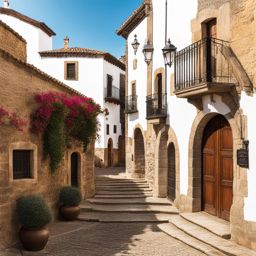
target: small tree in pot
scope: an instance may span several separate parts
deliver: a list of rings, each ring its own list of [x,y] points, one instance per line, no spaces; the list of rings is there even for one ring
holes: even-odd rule
[[[79,205],[82,199],[81,193],[79,189],[75,187],[69,186],[64,186],[66,187],[61,188],[59,196],[60,213],[62,217],[66,220],[71,221],[76,220],[80,212],[80,209]]]
[[[49,208],[43,198],[37,195],[30,195],[22,197],[17,200],[17,211],[19,220],[22,226],[19,232],[19,237],[22,244],[25,249],[29,251],[39,251],[43,249],[47,243],[49,238],[49,230],[45,227],[51,220],[51,213]]]

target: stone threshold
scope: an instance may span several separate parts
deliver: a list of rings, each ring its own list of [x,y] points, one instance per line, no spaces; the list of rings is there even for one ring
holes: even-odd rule
[[[180,216],[186,220],[203,228],[204,228],[218,236],[219,236],[225,239],[231,239],[230,223],[224,220],[220,219],[205,212],[198,212],[196,213],[180,213]]]

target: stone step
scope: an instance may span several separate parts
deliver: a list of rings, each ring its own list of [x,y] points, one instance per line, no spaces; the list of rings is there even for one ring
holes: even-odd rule
[[[81,204],[81,212],[88,212],[86,211],[113,213],[119,212],[120,213],[161,213],[174,214],[178,214],[178,212],[177,208],[173,206],[149,205],[136,205],[138,204],[130,205],[99,205],[87,203],[85,203],[85,202]]]
[[[120,182],[118,183],[147,183],[145,179],[130,179],[122,178],[124,179],[116,178],[101,178],[97,177],[96,180],[96,182],[103,182],[116,183]]]
[[[145,183],[141,184],[127,183],[101,183],[103,184],[96,183],[96,187],[98,188],[105,187],[122,188],[149,188],[149,185]]]
[[[112,213],[92,212],[82,212],[79,216],[78,220],[85,221],[93,221],[97,222],[114,223],[168,223],[170,218],[171,214],[164,214],[142,213],[144,214],[138,213]]]
[[[230,227],[230,223],[226,221],[206,213],[207,212],[199,212],[195,213],[180,213],[180,216],[186,220],[203,228],[204,228],[218,236],[219,236],[225,239],[230,239],[231,237]]]
[[[116,198],[112,199],[104,198],[99,198],[87,199],[88,202],[96,204],[107,204],[111,205],[120,204],[144,204],[149,205],[147,204],[156,205],[164,205],[169,206],[167,205],[172,205],[171,202],[164,198],[158,198],[149,197],[145,198],[126,198],[122,199]]]
[[[256,252],[254,251],[238,245],[235,243],[229,240],[224,239],[201,227],[186,220],[180,216],[178,215],[173,215],[175,216],[171,216],[171,223],[177,227],[179,229],[194,238],[208,245],[209,245],[225,254],[232,256],[256,256]]]
[[[159,224],[158,227],[161,230],[165,233],[178,240],[182,242],[207,255],[212,256],[223,256],[227,255],[206,244],[192,237],[179,229],[172,224],[170,223],[167,224]]]
[[[96,195],[143,195],[150,196],[152,197],[153,195],[151,191],[147,191],[143,192],[144,191],[96,191]]]
[[[95,197],[93,198],[100,199],[129,199],[140,198],[144,198],[144,199],[149,197],[153,197],[152,196],[148,196],[143,194],[135,195],[109,195],[104,194],[100,195],[95,195]]]
[[[111,186],[105,187],[100,187],[96,186],[96,190],[97,192],[100,191],[121,191],[119,192],[124,191],[152,191],[152,189],[148,188],[143,188],[135,187],[131,188],[121,187],[109,187]]]

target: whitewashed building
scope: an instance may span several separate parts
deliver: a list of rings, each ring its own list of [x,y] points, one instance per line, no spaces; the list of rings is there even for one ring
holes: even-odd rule
[[[256,206],[255,202],[256,192],[256,164],[254,154],[256,147],[256,139],[254,135],[256,123],[254,118],[256,101],[255,97],[256,73],[255,45],[256,31],[255,21],[256,2],[251,0],[236,1],[228,0],[145,0],[142,4],[117,30],[117,34],[123,36],[127,41],[126,126],[126,174],[131,177],[145,177],[153,189],[155,197],[167,197],[174,202],[181,212],[196,212],[203,211],[230,222],[231,237],[235,242],[256,249]],[[164,61],[162,49],[168,44],[167,38],[178,48],[171,69]],[[147,53],[147,64],[144,54]]]
[[[87,96],[92,98],[105,109],[108,110],[109,115],[101,114],[99,117],[100,127],[99,138],[96,142],[97,165],[108,166],[124,165],[124,127],[124,102],[125,64],[107,52],[78,47],[69,47],[69,38],[64,39],[64,47],[61,49],[53,49],[52,40],[56,33],[44,23],[30,18],[14,10],[9,8],[9,1],[4,0],[4,7],[0,8],[0,19],[13,29],[25,39],[27,43],[27,62],[32,64],[50,75],[63,82]]]

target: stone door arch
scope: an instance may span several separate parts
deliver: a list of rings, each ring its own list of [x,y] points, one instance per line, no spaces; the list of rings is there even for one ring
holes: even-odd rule
[[[134,134],[134,163],[135,161],[134,172],[135,176],[140,177],[145,177],[145,155],[144,140],[143,135],[140,129],[138,128],[136,128]]]

